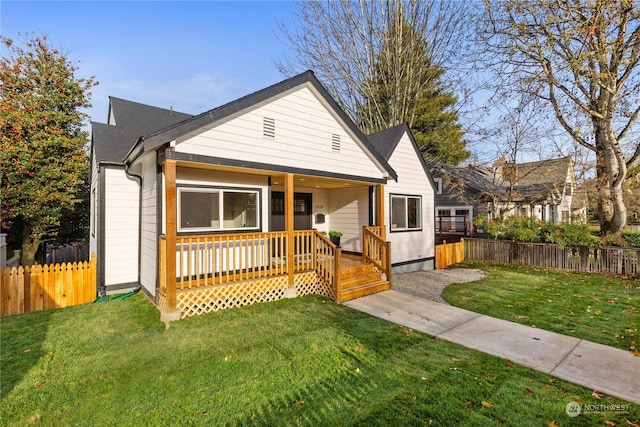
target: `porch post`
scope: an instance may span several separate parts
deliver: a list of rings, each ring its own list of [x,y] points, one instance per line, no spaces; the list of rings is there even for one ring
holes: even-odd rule
[[[161,313],[161,320],[166,321],[176,320],[181,316],[177,309],[176,286],[176,257],[175,253],[176,249],[177,231],[177,200],[176,177],[176,161],[168,159],[164,162],[163,166],[165,179],[165,192],[166,224],[165,230],[166,240],[166,293],[167,303],[166,312]]]
[[[285,228],[287,239],[286,237],[287,246],[286,253],[288,280],[289,288],[294,288],[294,174],[288,173],[285,180]]]
[[[377,220],[378,224],[377,225],[381,227],[380,236],[383,240],[386,240],[386,228],[384,219],[385,217],[385,203],[384,184],[376,184],[376,198]]]

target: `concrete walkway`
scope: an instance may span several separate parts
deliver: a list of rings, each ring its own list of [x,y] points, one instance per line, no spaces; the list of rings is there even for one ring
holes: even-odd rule
[[[434,302],[396,291],[391,290],[344,302],[346,306],[469,348],[500,357],[571,382],[640,405],[640,357],[636,357],[630,352],[583,340],[494,318],[444,304]]]

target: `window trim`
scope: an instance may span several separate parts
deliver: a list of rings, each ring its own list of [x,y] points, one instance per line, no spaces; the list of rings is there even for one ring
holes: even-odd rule
[[[421,232],[423,228],[424,219],[422,201],[422,195],[409,194],[405,194],[391,193],[389,196],[389,228],[391,233],[414,232]],[[419,228],[393,228],[393,198],[403,198],[406,202],[409,199],[417,199],[418,201],[417,205],[416,205],[419,209],[420,224]],[[405,212],[407,224],[408,224],[408,208],[405,208]],[[408,206],[407,202],[404,206]]]
[[[254,232],[262,230],[262,189],[255,187],[239,187],[180,184],[176,185],[176,209],[177,235],[183,235],[206,234],[222,234],[246,232]],[[222,215],[220,219],[221,226],[224,227],[224,193],[248,193],[257,195],[256,207],[257,225],[254,227],[234,228],[222,228],[218,229],[210,227],[201,227],[183,228],[181,225],[181,206],[182,202],[181,193],[184,191],[191,192],[214,193],[219,193],[219,210]]]

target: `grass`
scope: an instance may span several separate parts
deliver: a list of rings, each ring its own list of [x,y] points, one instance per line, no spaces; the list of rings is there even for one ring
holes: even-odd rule
[[[204,315],[172,323],[168,331],[160,321],[158,311],[140,294],[125,300],[1,318],[1,382],[0,425],[118,425],[137,426],[160,425],[261,425],[366,426],[443,425],[448,426],[545,425],[553,420],[557,425],[594,425],[609,421],[622,426],[640,419],[640,407],[617,399],[592,396],[593,392],[492,356],[473,351],[352,310],[321,297],[309,296]],[[565,412],[565,405],[570,402],[628,405],[618,412],[590,412],[571,419]]]
[[[626,350],[635,351],[640,347],[637,341],[640,324],[640,280],[625,278],[494,264],[466,262],[457,266],[480,268],[488,272],[489,276],[481,281],[447,286],[442,297],[454,306],[523,324],[540,328]]]

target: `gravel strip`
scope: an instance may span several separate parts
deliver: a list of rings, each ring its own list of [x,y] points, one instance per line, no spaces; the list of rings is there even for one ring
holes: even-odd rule
[[[392,279],[392,289],[436,302],[448,304],[441,296],[442,291],[448,284],[469,282],[483,279],[488,274],[478,269],[454,268],[453,269],[433,270],[416,271],[416,272],[393,274]]]

